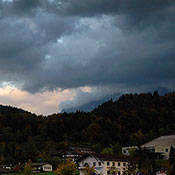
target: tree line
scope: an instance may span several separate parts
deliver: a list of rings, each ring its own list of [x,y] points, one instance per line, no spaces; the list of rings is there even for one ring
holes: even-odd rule
[[[175,134],[175,92],[160,96],[157,91],[153,93],[131,94],[122,95],[117,101],[110,100],[104,103],[97,108],[90,112],[84,112],[78,111],[74,113],[60,113],[47,116],[39,116],[23,110],[8,106],[4,106],[0,105],[0,164],[6,164],[10,163],[15,164],[27,162],[29,159],[33,162],[39,162],[46,161],[56,165],[56,160],[53,160],[50,154],[59,150],[63,149],[68,146],[88,147],[97,152],[105,152],[106,149],[111,152],[120,154],[122,146],[140,145],[161,135]]]

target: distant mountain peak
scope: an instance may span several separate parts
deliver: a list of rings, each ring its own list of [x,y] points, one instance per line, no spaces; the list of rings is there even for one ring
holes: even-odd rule
[[[89,112],[93,110],[98,107],[98,106],[111,99],[113,100],[117,100],[121,94],[122,93],[117,93],[101,98],[100,100],[92,101],[86,104],[80,106],[63,109],[61,112],[63,112],[61,113],[65,112],[69,113],[78,111]]]

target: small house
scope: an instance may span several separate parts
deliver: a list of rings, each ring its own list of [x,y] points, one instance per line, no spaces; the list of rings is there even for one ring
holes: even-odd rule
[[[92,150],[88,148],[76,147],[67,147],[66,149],[62,150],[59,154],[60,159],[62,160],[71,159],[76,162],[82,157],[87,154],[89,153],[93,153],[93,152]]]
[[[53,171],[52,165],[47,163],[31,163],[32,171],[33,172],[49,172]]]
[[[129,147],[122,147],[122,154],[128,156],[130,155],[130,151],[133,150],[137,151],[139,148],[136,146],[133,146]]]
[[[11,173],[12,169],[12,167],[10,166],[4,165],[0,165],[0,174]]]

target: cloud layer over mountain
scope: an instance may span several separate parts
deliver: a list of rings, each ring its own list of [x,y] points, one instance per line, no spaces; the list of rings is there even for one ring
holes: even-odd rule
[[[117,89],[119,92],[123,90],[140,91],[154,89],[157,87],[165,87],[174,90],[175,80],[175,53],[174,49],[175,45],[175,27],[173,19],[175,15],[175,8],[173,0],[155,0],[151,2],[146,0],[127,0],[125,1],[119,0],[31,0],[0,0],[0,84],[8,83],[22,90],[32,93],[47,91],[52,91],[59,88],[64,89],[69,89],[76,88],[78,92],[80,88],[86,86],[104,89]]]

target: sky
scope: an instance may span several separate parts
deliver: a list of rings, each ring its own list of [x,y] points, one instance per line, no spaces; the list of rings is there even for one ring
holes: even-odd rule
[[[117,92],[126,93],[146,92],[159,88],[164,88],[174,92],[175,84],[175,5],[174,0],[99,0],[0,0],[0,104],[6,105],[10,105],[25,109],[34,113],[46,115],[58,112],[65,108],[79,106]]]

